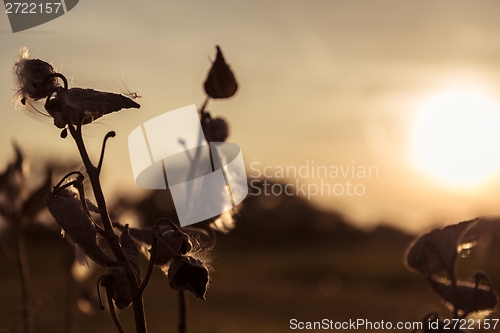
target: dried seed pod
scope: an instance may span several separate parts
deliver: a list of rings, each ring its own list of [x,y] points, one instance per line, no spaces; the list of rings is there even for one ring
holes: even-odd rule
[[[123,250],[127,258],[136,277],[138,285],[141,283],[141,269],[139,256],[139,252],[134,241],[130,235],[128,225],[126,225],[120,237],[120,242]]]
[[[105,254],[97,242],[97,233],[92,219],[83,209],[81,203],[78,199],[76,193],[66,189],[62,189],[47,195],[45,199],[49,211],[56,221],[62,228],[67,236],[82,249],[88,257],[101,266],[108,267],[113,265],[114,261]]]
[[[169,283],[171,288],[175,290],[187,290],[192,292],[196,298],[205,300],[205,295],[209,281],[208,270],[201,261],[189,256],[176,256],[170,265],[168,272]]]
[[[210,120],[206,127],[205,133],[206,139],[210,142],[224,142],[229,135],[229,127],[225,119],[221,118],[215,118]]]
[[[184,233],[174,230],[165,231],[161,236],[164,242],[158,241],[157,251],[154,264],[159,266],[165,265],[173,259],[177,255],[181,255],[185,254],[191,250],[192,245],[190,241],[188,236]],[[175,250],[175,253],[171,252]],[[166,244],[170,247],[169,249]]]
[[[97,91],[92,89],[74,88],[68,89],[58,89],[56,94],[45,102],[45,107],[48,113],[53,117],[56,127],[63,128],[67,125],[67,119],[71,119],[72,124],[78,124],[81,120],[83,124],[88,124],[101,117],[107,114],[118,111],[125,108],[140,108],[140,105],[129,98],[119,94]]]
[[[456,290],[449,280],[440,278],[434,275],[430,275],[427,280],[435,292],[445,301],[457,309],[467,313],[483,311],[493,311],[496,307],[498,303],[498,296],[493,287],[480,284],[475,284],[458,280]]]
[[[405,257],[406,261],[406,265],[408,269],[424,275],[438,273],[442,271],[449,271],[453,270],[458,253],[459,246],[464,235],[468,231],[477,223],[477,219],[463,222],[440,229],[436,229],[429,233],[424,235],[411,244],[408,249]]]
[[[212,66],[204,83],[204,89],[208,96],[215,99],[224,98],[228,98],[232,96],[236,93],[238,86],[237,82],[231,69],[225,61],[224,57],[219,46],[216,46],[217,52],[216,58],[212,65]]]
[[[28,52],[21,52],[19,59],[15,64],[14,67],[18,89],[18,94],[23,98],[25,105],[27,97],[33,100],[38,100],[46,97],[50,95],[58,85],[57,78],[50,76],[56,73],[55,72],[54,68],[46,62],[39,59],[28,59]]]

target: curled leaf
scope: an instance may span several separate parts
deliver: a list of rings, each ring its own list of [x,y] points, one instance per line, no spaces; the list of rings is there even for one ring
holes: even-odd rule
[[[449,280],[438,277],[434,275],[430,275],[427,279],[433,290],[445,301],[450,305],[459,310],[466,313],[488,311],[492,312],[496,308],[498,301],[498,296],[492,285],[486,285],[480,284],[478,279],[475,284],[458,280],[456,289]],[[484,272],[480,274],[484,276]]]
[[[95,223],[89,215],[84,210],[81,203],[78,199],[75,193],[67,189],[63,189],[45,196],[45,201],[49,211],[56,221],[62,228],[68,238],[84,251],[85,255],[101,266],[110,267],[115,262],[105,254],[97,242],[97,233],[95,227]]]
[[[450,272],[453,270],[463,236],[479,221],[475,219],[470,221],[466,221],[440,229],[433,230],[429,233],[422,236],[412,243],[407,250],[405,258],[407,268],[412,271],[425,275],[438,273],[444,271]]]
[[[225,61],[224,57],[221,50],[219,46],[216,46],[217,52],[216,58],[212,65],[204,84],[204,89],[208,96],[215,99],[224,98],[228,98],[232,96],[236,93],[238,86],[237,82],[231,69]]]
[[[179,256],[174,258],[168,270],[168,275],[170,287],[175,290],[187,290],[192,292],[197,299],[205,300],[205,295],[207,288],[209,279],[208,274],[208,270],[201,261],[189,256]]]

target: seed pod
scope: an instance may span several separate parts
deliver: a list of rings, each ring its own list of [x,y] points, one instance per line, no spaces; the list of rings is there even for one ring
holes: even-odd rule
[[[129,98],[119,94],[97,91],[92,89],[74,88],[68,89],[58,89],[56,95],[45,103],[45,107],[48,113],[53,117],[56,127],[63,128],[66,126],[66,119],[70,118],[73,124],[77,124],[81,119],[83,124],[88,124],[101,117],[107,114],[118,111],[125,108],[140,108],[140,105]],[[64,113],[69,112],[69,115]]]
[[[232,96],[236,93],[238,86],[237,82],[231,69],[225,61],[224,57],[219,46],[216,46],[217,52],[216,58],[212,65],[212,66],[204,83],[204,89],[208,96],[215,99],[224,98],[228,98]]]
[[[173,259],[177,255],[183,255],[191,250],[192,245],[187,235],[176,230],[171,230],[164,232],[161,236],[164,242],[158,241],[157,251],[154,264],[159,266],[165,265]],[[165,243],[167,243],[170,248],[169,249]],[[176,252],[174,254],[172,250]]]
[[[115,262],[105,254],[97,242],[97,233],[92,219],[83,209],[81,203],[76,197],[76,193],[64,189],[50,194],[45,197],[45,201],[50,212],[56,221],[62,228],[67,236],[82,249],[88,257],[101,266],[108,267]]]
[[[129,231],[128,225],[126,225],[120,237],[120,242],[123,250],[127,258],[136,277],[138,284],[142,283],[141,282],[141,268],[140,264],[139,253],[135,243],[130,234]]]
[[[229,127],[225,119],[221,118],[214,118],[207,124],[205,132],[206,139],[210,142],[224,142],[229,135]]]
[[[18,89],[18,93],[26,103],[26,98],[37,100],[49,96],[54,89],[58,86],[57,80],[55,77],[49,78],[51,74],[55,74],[54,68],[46,62],[39,59],[27,59],[28,55],[21,55],[20,59],[15,63],[14,68]]]
[[[168,275],[170,287],[175,290],[187,290],[192,292],[197,299],[205,300],[205,295],[209,279],[208,270],[201,261],[189,256],[179,256],[174,258],[168,270]]]

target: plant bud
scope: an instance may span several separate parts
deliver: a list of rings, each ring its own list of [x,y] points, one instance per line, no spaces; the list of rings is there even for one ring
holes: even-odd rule
[[[224,98],[228,98],[232,96],[236,93],[238,86],[237,82],[231,69],[225,61],[224,57],[219,46],[216,46],[217,52],[216,58],[212,65],[204,84],[204,89],[208,96],[215,99]]]
[[[44,198],[49,211],[56,221],[62,228],[67,236],[82,249],[88,257],[101,266],[108,267],[115,262],[105,254],[97,242],[97,233],[92,219],[83,209],[81,203],[77,198],[77,194],[66,189],[62,189],[56,193],[51,193]]]
[[[169,245],[171,249],[168,248],[162,241],[158,241],[156,255],[154,264],[159,266],[165,265],[173,259],[177,255],[181,255],[185,254],[190,251],[192,246],[188,236],[175,230],[169,230],[161,235],[162,239]],[[172,250],[176,252],[174,254]],[[151,252],[151,250],[148,251]]]
[[[205,133],[207,141],[212,142],[224,142],[229,135],[229,127],[225,119],[221,118],[214,118],[207,124]]]
[[[208,274],[208,270],[201,261],[189,256],[179,256],[174,258],[169,268],[168,273],[169,283],[171,288],[178,291],[185,290],[191,291],[197,299],[205,300],[205,295],[209,279]]]

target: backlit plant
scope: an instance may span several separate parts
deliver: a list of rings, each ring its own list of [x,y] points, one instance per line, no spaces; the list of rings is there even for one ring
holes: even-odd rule
[[[97,164],[89,155],[82,134],[84,126],[107,114],[125,109],[141,107],[135,100],[137,94],[124,95],[68,86],[68,80],[52,66],[43,60],[29,58],[27,50],[22,50],[19,58],[14,67],[19,99],[22,104],[52,118],[55,126],[61,130],[60,138],[66,138],[69,133],[75,142],[86,172],[74,171],[68,173],[52,188],[43,187],[46,206],[68,240],[76,249],[98,265],[106,268],[108,273],[101,277],[99,284],[106,292],[107,304],[118,331],[125,332],[114,308],[123,309],[133,306],[136,332],[147,333],[143,296],[144,291],[148,284],[154,266],[159,266],[167,275],[170,287],[179,292],[180,320],[178,327],[180,332],[186,332],[185,292],[189,290],[197,299],[204,299],[209,282],[209,269],[197,252],[211,249],[214,242],[213,229],[220,229],[222,219],[229,215],[215,217],[194,228],[181,228],[171,220],[164,218],[160,219],[149,229],[135,229],[111,220],[100,180],[107,140],[115,136],[115,132],[111,131],[105,135]],[[223,99],[234,95],[238,87],[233,73],[223,57],[221,50],[217,45],[217,55],[208,73],[204,86],[207,97],[199,112],[203,130],[208,141],[225,141],[229,134],[228,122],[221,118],[213,118],[205,109],[210,98]],[[139,246],[149,259],[147,272],[141,272]],[[89,179],[96,203],[88,199],[83,183]],[[104,248],[112,250],[113,256],[107,254]],[[15,177],[6,174],[11,182]],[[18,169],[15,164],[12,168],[13,172]]]

